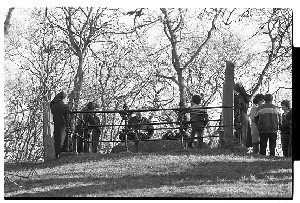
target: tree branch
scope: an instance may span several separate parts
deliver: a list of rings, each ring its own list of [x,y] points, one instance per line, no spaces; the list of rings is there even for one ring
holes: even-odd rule
[[[189,61],[186,62],[182,69],[184,70],[185,69],[190,65],[199,54],[202,49],[207,43],[211,36],[213,31],[215,28],[215,23],[219,14],[221,10],[220,8],[219,12],[218,10],[215,15],[213,20],[212,21],[212,26],[210,30],[208,32],[206,39],[204,41],[199,47],[196,51],[191,57]]]

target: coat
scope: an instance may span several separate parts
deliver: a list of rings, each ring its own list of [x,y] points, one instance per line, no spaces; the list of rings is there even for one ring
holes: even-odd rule
[[[62,101],[63,97],[60,92],[50,103],[50,107],[52,115],[53,115],[54,127],[54,131],[55,149],[55,153],[58,154],[60,153],[60,149],[63,145],[66,135],[67,122],[68,114],[68,106]]]

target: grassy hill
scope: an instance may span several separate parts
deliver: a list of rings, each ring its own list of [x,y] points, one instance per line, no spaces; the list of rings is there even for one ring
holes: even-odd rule
[[[102,197],[116,197],[120,198],[127,197],[139,197],[205,198],[292,198],[292,160],[280,157],[272,157],[240,153],[236,154],[219,149],[209,149],[201,150],[195,149],[170,152],[150,153],[129,153],[125,152],[114,154],[82,154],[74,156],[63,157],[49,163],[21,164],[5,164],[5,172],[10,181],[15,181],[20,187],[11,182],[5,183],[4,194],[6,198],[13,197]],[[28,179],[18,177],[10,174],[15,174],[27,176],[32,168],[37,172]]]

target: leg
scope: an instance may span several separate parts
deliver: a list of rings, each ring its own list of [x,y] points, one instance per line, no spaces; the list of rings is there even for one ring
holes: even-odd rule
[[[202,127],[201,129],[197,131],[198,143],[197,141],[198,147],[199,148],[203,147],[203,133],[204,129]]]
[[[92,151],[93,153],[97,153],[98,146],[99,142],[99,135],[98,131],[94,129],[92,132]]]
[[[269,144],[270,156],[275,156],[276,141],[277,139],[277,133],[270,133],[268,137],[269,137]]]
[[[60,153],[60,137],[57,132],[54,132],[54,138],[55,152],[55,156],[58,157]]]
[[[291,157],[292,155],[292,129],[290,130],[289,141],[288,152],[288,156]]]
[[[193,142],[194,140],[193,139],[189,139],[188,142],[188,147],[192,148],[193,146]],[[194,138],[196,133],[195,127],[194,129],[192,126],[191,138]]]
[[[260,154],[262,155],[266,155],[266,150],[268,137],[267,136],[265,133],[261,133],[259,134],[260,136]]]
[[[289,138],[289,134],[283,134],[282,132],[281,137],[281,141],[283,156],[287,157],[288,155]]]
[[[89,139],[90,137],[90,133],[87,129],[84,133],[84,142],[83,140],[84,144],[84,147],[83,148],[85,153],[89,153],[89,142],[87,142],[91,139]]]
[[[254,142],[256,143],[252,143],[253,147],[253,153],[257,154],[258,152],[259,154],[259,142]]]
[[[247,140],[248,124],[248,118],[246,114],[242,114],[241,116],[242,130],[241,141],[242,139],[243,146],[247,146]]]

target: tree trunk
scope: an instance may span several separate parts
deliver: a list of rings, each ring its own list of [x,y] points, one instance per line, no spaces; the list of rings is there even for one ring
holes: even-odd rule
[[[233,92],[234,84],[234,65],[232,62],[228,61],[226,62],[225,77],[225,81],[223,87],[223,105],[221,106],[228,107],[233,107],[234,103],[234,96]],[[222,147],[227,146],[227,143],[229,143],[233,141],[233,123],[234,119],[233,108],[223,108],[223,125],[228,127],[224,127],[224,137],[220,137],[221,148]]]
[[[50,161],[54,159],[55,159],[54,140],[54,138],[52,134],[51,135],[50,124],[50,114],[51,116],[50,110],[50,106],[48,102],[44,102],[43,105],[43,136],[44,154],[44,162]]]
[[[79,54],[78,59],[78,67],[76,75],[74,79],[74,86],[72,91],[70,95],[69,96],[69,100],[68,105],[70,110],[78,110],[79,103],[81,90],[83,82],[83,59],[82,54]],[[71,118],[70,116],[69,122],[70,120],[71,131],[74,132],[76,123],[75,122],[75,114],[70,114]],[[74,145],[76,145],[76,141],[74,138],[72,143],[73,147],[72,151],[75,152],[74,149],[75,151]],[[67,141],[65,142],[69,143],[69,139],[71,139],[70,137],[66,136]]]
[[[185,86],[183,77],[182,73],[182,69],[179,69],[177,72],[178,78],[178,82],[180,97],[180,107],[186,107],[187,100],[186,95],[186,86]]]
[[[13,10],[16,8],[13,7],[11,8],[9,8],[8,15],[7,13],[6,18],[4,24],[4,35],[7,35],[8,33],[9,28],[10,26],[10,22]]]
[[[80,98],[80,94],[82,86],[83,80],[83,58],[81,53],[79,57],[78,55],[78,66],[76,75],[74,79],[74,87],[71,94],[69,98],[69,103],[68,103],[70,108],[76,110],[78,110],[79,102]]]

